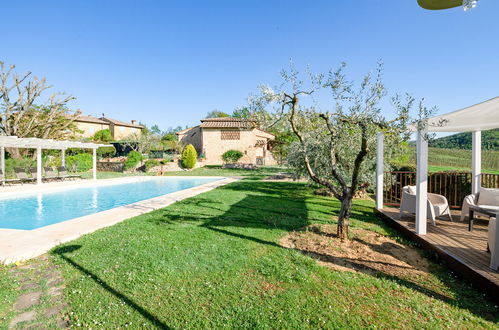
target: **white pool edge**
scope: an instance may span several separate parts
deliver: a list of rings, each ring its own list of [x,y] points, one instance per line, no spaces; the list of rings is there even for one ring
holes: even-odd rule
[[[185,176],[176,178],[202,178],[219,179],[214,181],[194,187],[174,192],[138,202],[85,216],[61,222],[32,230],[0,229],[0,263],[8,264],[26,260],[42,255],[57,245],[67,242],[100,229],[111,226],[130,218],[162,208],[184,199],[189,198],[239,180],[238,178]],[[125,180],[107,179],[94,182],[84,186],[103,185],[107,183],[102,181],[114,180],[112,184],[140,181],[140,179],[132,180]],[[36,189],[37,192],[53,191],[50,186],[45,189]],[[83,185],[71,185],[72,188],[83,187]],[[32,194],[33,190],[26,190],[25,194]],[[129,179],[144,178],[145,177],[134,177]]]

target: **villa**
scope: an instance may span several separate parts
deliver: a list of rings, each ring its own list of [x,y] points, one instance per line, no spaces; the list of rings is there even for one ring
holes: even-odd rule
[[[240,162],[258,165],[275,165],[276,162],[272,154],[269,142],[275,139],[274,135],[258,128],[255,121],[246,119],[234,118],[209,118],[202,119],[200,125],[177,132],[178,139],[183,145],[191,144],[195,147],[198,154],[203,154],[206,159],[206,165],[219,165],[223,163],[222,154],[227,151],[232,149],[241,151],[244,155]]]
[[[138,124],[136,120],[132,120],[130,123],[110,118],[103,116],[99,118],[91,116],[80,115],[75,121],[79,130],[82,131],[81,137],[92,137],[97,131],[105,129],[109,129],[114,140],[118,140],[122,139],[133,134],[140,134],[144,127],[142,125]]]

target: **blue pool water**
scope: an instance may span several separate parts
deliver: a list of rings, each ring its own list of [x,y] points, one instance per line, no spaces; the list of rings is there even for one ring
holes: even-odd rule
[[[166,178],[145,178],[139,181],[109,185],[75,188],[63,191],[38,193],[26,196],[15,198],[0,199],[0,228],[30,230],[110,209],[167,194],[173,192],[197,186],[218,180],[218,178],[180,178],[168,177]]]

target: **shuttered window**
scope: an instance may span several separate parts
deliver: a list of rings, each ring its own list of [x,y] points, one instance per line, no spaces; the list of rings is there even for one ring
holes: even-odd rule
[[[238,130],[222,130],[221,133],[221,140],[240,140],[240,131]]]

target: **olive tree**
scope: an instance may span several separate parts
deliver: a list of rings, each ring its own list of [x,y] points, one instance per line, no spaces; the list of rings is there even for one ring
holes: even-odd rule
[[[15,67],[14,65],[6,67],[4,63],[0,61],[0,132],[6,135],[12,135],[20,137],[31,137],[60,139],[69,137],[75,133],[76,127],[74,120],[80,115],[80,111],[70,111],[66,106],[67,103],[75,98],[72,96],[63,95],[60,93],[52,93],[44,103],[39,101],[43,93],[50,89],[53,86],[47,85],[45,78],[40,78],[32,77],[30,72],[20,75],[14,71]]]
[[[349,81],[344,73],[344,63],[339,69],[318,75],[308,74],[307,83],[301,82],[299,73],[294,69],[281,72],[283,83],[276,91],[266,86],[261,86],[262,98],[270,104],[277,105],[277,111],[289,124],[291,130],[298,140],[292,144],[288,160],[289,164],[297,170],[307,174],[311,181],[325,188],[341,202],[338,218],[337,236],[342,239],[348,239],[349,221],[354,196],[361,186],[373,181],[375,170],[375,162],[376,136],[379,131],[385,133],[387,145],[395,146],[401,141],[408,138],[407,127],[410,111],[416,101],[410,96],[404,99],[397,96],[391,99],[394,110],[393,119],[389,120],[381,112],[381,105],[387,93],[382,80],[382,68],[380,64],[375,73],[366,75],[358,86]],[[387,148],[387,152],[395,149]]]

